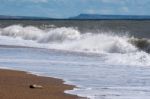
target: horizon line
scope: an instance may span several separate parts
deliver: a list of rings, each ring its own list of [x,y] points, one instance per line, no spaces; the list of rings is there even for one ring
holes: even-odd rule
[[[20,15],[0,15],[0,16],[9,17],[28,17],[41,18],[45,18],[58,19],[65,19],[75,17],[82,15],[93,15],[106,16],[149,16],[150,18],[150,15],[138,15],[134,14],[136,15],[130,15],[132,14],[129,15],[125,14],[127,15],[119,14],[102,14],[92,13],[94,14],[88,13],[83,13],[73,16],[71,16],[63,18],[59,18],[47,16],[30,16],[26,15],[28,16]]]

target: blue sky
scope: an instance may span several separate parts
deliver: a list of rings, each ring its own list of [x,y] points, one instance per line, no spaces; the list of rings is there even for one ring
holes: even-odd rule
[[[64,18],[72,16],[75,16],[81,13],[100,14],[127,15],[150,15],[150,0],[0,0],[0,15],[8,15],[27,16],[38,16],[49,17]]]

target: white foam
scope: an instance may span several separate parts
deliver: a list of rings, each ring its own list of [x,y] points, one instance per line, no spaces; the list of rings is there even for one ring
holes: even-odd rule
[[[78,54],[77,52],[71,53],[67,51],[60,51],[43,49],[21,48],[6,48],[0,47],[0,66],[4,66],[9,67],[13,69],[27,71],[36,74],[46,76],[50,76],[64,79],[67,83],[75,85],[81,88],[78,88],[72,91],[65,91],[68,93],[76,94],[84,97],[88,97],[92,99],[99,99],[103,98],[110,99],[144,99],[149,99],[149,93],[150,91],[148,87],[150,82],[149,77],[150,73],[150,69],[146,69],[149,67],[139,67],[142,66],[150,66],[150,55],[142,51],[138,51],[137,48],[128,43],[128,37],[124,37],[104,34],[94,34],[89,33],[85,34],[80,34],[80,37],[75,39],[68,39],[64,41],[60,42],[46,43],[39,43],[35,40],[24,40],[20,37],[0,36],[0,44],[19,45],[30,46],[35,47],[39,47],[59,49],[67,50],[88,52],[92,52],[92,54],[81,54],[83,53]],[[97,46],[98,51],[92,50],[88,50],[84,49],[85,47],[88,49],[92,49]],[[46,33],[48,32],[43,32]]]
[[[7,27],[0,30],[0,35],[2,36],[6,36],[12,38],[20,38],[24,40],[32,40],[38,43],[55,44],[56,47],[55,47],[57,50],[57,47],[64,49],[73,50],[92,51],[95,52],[93,51],[100,52],[98,51],[115,52],[124,52],[132,50],[134,50],[136,49],[127,42],[128,38],[116,36],[104,34],[90,34],[92,33],[81,34],[78,30],[71,28],[65,28],[65,27],[46,30],[44,30],[40,29],[33,26],[29,26],[25,27],[18,25],[13,25],[8,27]],[[27,44],[26,46],[28,46]]]
[[[88,53],[92,53],[105,54],[104,60],[106,60],[104,62],[112,64],[117,64],[136,65],[149,66],[150,64],[150,55],[142,51],[139,51],[135,46],[128,42],[130,38],[127,36],[121,36],[115,35],[112,33],[104,33],[102,32],[97,34],[93,33],[81,33],[77,30],[71,27],[68,28],[64,27],[59,28],[55,27],[55,28],[44,29],[40,29],[36,27],[32,26],[28,26],[24,27],[20,25],[14,25],[4,28],[0,29],[0,44],[3,45],[17,45],[22,46],[35,47],[53,49],[61,50],[74,51]]]
[[[89,33],[81,34],[78,30],[71,28],[66,28],[64,27],[60,28],[56,28],[47,30],[43,30],[35,27],[33,26],[29,26],[25,27],[18,25],[13,25],[11,26],[10,26],[0,30],[0,35],[2,36],[6,36],[12,38],[18,39],[19,38],[23,40],[30,40],[34,41],[40,45],[41,43],[50,44],[51,44],[49,47],[51,48],[51,45],[52,45],[52,48],[57,49],[71,50],[76,51],[102,52],[118,53],[122,53],[134,51],[137,49],[129,43],[128,42],[128,38],[119,36],[104,34],[105,33],[95,34]],[[34,47],[34,43],[32,46]],[[28,46],[27,44],[26,46]]]
[[[34,26],[30,26],[24,27],[20,25],[11,25],[13,26],[9,26],[1,30],[0,33],[3,36],[8,36],[13,38],[17,38],[18,37],[23,39],[24,40],[31,40],[41,43],[59,42],[62,42],[66,40],[72,40],[80,38],[80,34],[77,30],[70,28],[64,28],[66,27],[51,29],[47,30],[43,30],[35,27]]]
[[[91,99],[102,99],[100,98],[104,99],[102,98],[107,99],[149,99],[150,95],[149,97],[149,87],[109,87],[105,88],[101,87],[102,88],[92,89],[88,89],[90,88],[84,89],[75,89],[72,91],[66,91],[66,93],[77,94],[81,95],[82,96],[86,96]]]

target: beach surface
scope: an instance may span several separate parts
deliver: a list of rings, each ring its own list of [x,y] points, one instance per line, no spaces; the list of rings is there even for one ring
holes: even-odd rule
[[[28,73],[22,71],[18,71],[10,70],[0,69],[0,99],[79,99],[79,97],[74,95],[66,94],[63,92],[66,90],[71,90],[76,86],[74,86],[63,84],[63,82],[62,80],[48,77],[43,77],[30,74],[26,74]],[[43,88],[41,89],[33,89],[28,86],[33,85],[31,84],[35,84],[43,86]]]

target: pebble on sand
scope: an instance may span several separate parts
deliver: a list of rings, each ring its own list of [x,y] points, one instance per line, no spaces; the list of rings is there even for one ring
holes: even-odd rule
[[[35,84],[33,84],[29,86],[30,88],[35,89],[42,89],[43,87],[43,86]]]

